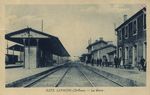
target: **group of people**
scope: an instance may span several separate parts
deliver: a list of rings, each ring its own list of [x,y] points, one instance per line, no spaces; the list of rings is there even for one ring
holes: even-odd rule
[[[106,56],[102,56],[104,57],[96,60],[97,59],[91,59],[91,62],[90,62],[93,67],[95,65],[103,67],[106,66],[104,67],[109,67],[110,65],[114,65],[115,68],[127,68],[124,66],[127,66],[123,63],[123,59],[121,56],[120,58],[116,56],[114,56],[114,63],[109,62]],[[146,71],[146,67],[145,60],[142,56],[138,65],[138,69],[141,70]],[[86,63],[88,63],[87,61]]]
[[[116,55],[114,58],[114,62],[115,68],[123,68],[124,64],[123,65],[123,61],[121,57],[119,59]]]
[[[118,68],[125,68],[125,64],[123,64],[123,59],[121,57],[119,58],[115,56],[114,61],[115,67]],[[138,63],[138,67],[139,71],[141,70],[146,71],[146,63],[144,58],[142,56],[140,60]],[[129,65],[129,64],[128,63],[128,65]],[[131,64],[130,63],[130,65],[131,65]]]
[[[97,66],[105,67],[104,66],[108,67],[109,65],[109,64],[108,60],[106,56],[102,56],[104,57],[96,60],[97,59],[91,59],[91,64],[93,67],[95,63]]]

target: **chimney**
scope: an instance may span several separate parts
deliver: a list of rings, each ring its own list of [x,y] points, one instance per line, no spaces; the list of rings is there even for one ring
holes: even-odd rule
[[[127,15],[126,14],[122,17],[124,17],[124,23],[127,19]]]
[[[97,40],[94,42],[98,42],[98,40]]]
[[[102,41],[103,39],[103,37],[100,37],[99,40]]]

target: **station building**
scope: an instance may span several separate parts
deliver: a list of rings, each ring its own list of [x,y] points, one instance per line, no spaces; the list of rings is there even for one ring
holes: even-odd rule
[[[139,11],[129,18],[127,20],[127,15],[124,16],[124,21],[120,26],[115,29],[117,34],[117,53],[118,57],[122,57],[123,59],[124,66],[125,65],[131,65],[133,67],[137,66],[137,65],[140,61],[140,60],[142,56],[145,60],[146,58],[147,49],[146,32],[146,9],[145,7]]]
[[[25,28],[23,29],[9,33],[5,35],[5,39],[19,44],[23,45],[23,52],[24,56],[23,61],[23,66],[26,68],[32,68],[45,67],[49,66],[53,64],[55,60],[53,59],[53,55],[55,55],[60,58],[61,57],[62,59],[66,59],[70,56],[69,54],[60,41],[57,37],[53,36],[43,32],[30,28]]]
[[[104,41],[103,38],[99,38],[101,39],[97,40],[93,43],[89,44],[88,48],[87,46],[88,52],[90,54],[90,58],[89,56],[90,60],[94,59],[95,61],[101,58],[102,60],[104,57],[107,58],[108,62],[112,62],[114,61],[109,59],[113,59],[109,57],[112,57],[107,54],[115,50],[116,50],[116,46],[111,43],[113,42],[109,41]]]

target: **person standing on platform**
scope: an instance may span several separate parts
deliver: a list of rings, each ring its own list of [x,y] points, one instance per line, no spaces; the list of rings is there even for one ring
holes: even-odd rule
[[[102,59],[100,57],[99,63],[101,67],[102,65]]]
[[[109,66],[107,57],[105,57],[105,64],[107,68]]]
[[[118,59],[115,55],[114,60],[114,62],[116,69],[118,64]]]
[[[99,66],[99,59],[97,57],[97,66]]]
[[[105,59],[103,55],[102,62],[102,67],[104,67],[105,63]]]
[[[142,55],[140,62],[142,69],[142,70],[146,71],[146,67],[145,60]]]

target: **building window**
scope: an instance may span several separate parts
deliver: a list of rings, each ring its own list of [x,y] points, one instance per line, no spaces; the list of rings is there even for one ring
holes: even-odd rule
[[[123,36],[125,32],[125,26],[124,28],[123,26],[121,36],[123,40],[123,38],[125,36]]]
[[[128,61],[129,52],[128,47],[125,47],[125,64],[128,64],[129,59]]]
[[[137,50],[138,46],[135,44],[132,48],[132,64],[134,67],[137,62],[138,52],[137,53],[138,48]]]
[[[122,30],[120,28],[118,38],[121,42],[122,38]]]
[[[123,48],[119,47],[119,58],[122,57],[122,49]]]
[[[126,47],[125,50],[125,60],[128,60],[128,47]]]
[[[133,35],[137,35],[137,21],[136,18],[133,22]]]
[[[146,30],[146,13],[143,13],[143,30]]]
[[[130,22],[129,25],[129,36],[132,32],[132,22]]]
[[[145,41],[143,44],[143,58],[146,59],[146,54],[147,56],[146,52],[147,54],[147,43]]]
[[[125,27],[125,38],[127,39],[128,38],[129,30],[129,26],[127,24]]]

